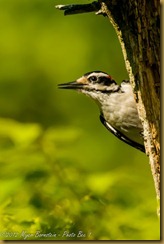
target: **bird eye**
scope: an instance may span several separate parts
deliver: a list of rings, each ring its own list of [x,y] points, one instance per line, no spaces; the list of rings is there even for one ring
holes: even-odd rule
[[[95,76],[91,76],[90,78],[89,76],[89,81],[93,82],[97,81],[97,77]]]

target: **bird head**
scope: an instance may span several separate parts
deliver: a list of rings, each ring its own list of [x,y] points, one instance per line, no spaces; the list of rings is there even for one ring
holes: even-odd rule
[[[60,84],[57,86],[62,89],[71,89],[76,90],[89,96],[95,99],[96,99],[96,94],[99,95],[105,93],[109,93],[117,91],[119,87],[115,81],[116,80],[113,80],[111,76],[104,72],[100,71],[94,71],[84,74],[83,76],[76,80],[72,82]]]

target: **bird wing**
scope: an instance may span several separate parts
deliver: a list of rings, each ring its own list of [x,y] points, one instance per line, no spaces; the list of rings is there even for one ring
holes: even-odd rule
[[[124,142],[130,145],[131,146],[136,148],[145,153],[145,149],[144,145],[142,145],[130,139],[122,133],[109,124],[105,119],[101,113],[100,115],[100,120],[105,127],[113,134],[118,138]]]

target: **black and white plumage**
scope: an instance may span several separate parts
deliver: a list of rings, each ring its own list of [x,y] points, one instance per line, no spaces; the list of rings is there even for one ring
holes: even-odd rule
[[[144,142],[142,134],[143,129],[138,113],[133,93],[132,88],[129,82],[125,80],[119,85],[113,80],[111,76],[104,72],[100,71],[93,71],[85,74],[80,78],[75,81],[59,85],[59,88],[68,89],[74,89],[90,97],[95,100],[99,107],[100,111],[100,119],[104,126],[112,133],[121,140],[130,145],[144,152],[145,152]]]

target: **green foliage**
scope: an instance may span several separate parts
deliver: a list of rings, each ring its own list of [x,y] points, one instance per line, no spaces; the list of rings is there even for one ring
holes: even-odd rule
[[[71,92],[57,90],[57,83],[61,83],[75,79],[87,71],[100,69],[108,72],[119,81],[127,77],[121,52],[116,36],[107,19],[90,14],[66,17],[54,8],[54,4],[61,4],[61,1],[27,0],[1,0],[0,17],[1,38],[0,43],[0,145],[0,239],[15,240],[159,240],[159,222],[156,215],[156,203],[153,182],[147,157],[140,152],[124,144],[105,130],[98,120],[98,109],[86,98],[81,95]]]

